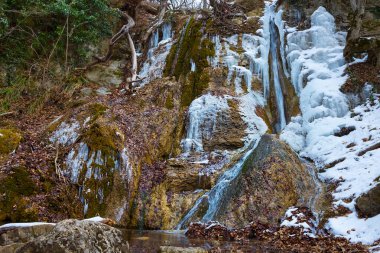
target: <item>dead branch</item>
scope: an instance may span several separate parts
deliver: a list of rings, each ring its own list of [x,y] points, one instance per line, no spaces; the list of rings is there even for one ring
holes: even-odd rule
[[[143,42],[147,41],[149,37],[158,27],[162,25],[164,17],[166,12],[167,6],[167,4],[163,4],[163,5],[160,12],[156,22],[148,29],[143,38]]]
[[[114,35],[112,37],[109,42],[108,49],[106,55],[102,57],[94,56],[95,60],[95,61],[83,68],[77,68],[77,70],[85,70],[98,64],[106,62],[111,58],[113,51],[114,46],[120,39],[126,35],[128,35],[128,39],[132,53],[132,65],[133,67],[136,60],[136,73],[137,71],[137,60],[135,48],[133,42],[129,33],[129,31],[135,24],[135,22],[132,17],[127,14],[123,12],[120,13],[127,19],[127,24],[123,25],[123,27]]]
[[[14,114],[16,113],[13,111],[10,112],[7,112],[0,114],[0,117],[7,116]]]
[[[129,32],[129,29],[135,25],[135,23],[133,19],[127,13],[128,23],[131,26],[129,27],[128,28],[126,33],[127,33],[130,49],[131,50],[132,64],[131,76],[130,81],[135,81],[137,77],[137,56],[135,48],[134,43]]]
[[[59,144],[57,141],[56,146],[56,154],[54,162],[55,164],[56,173],[59,179],[61,179],[63,175],[62,171],[58,162],[59,154]],[[65,182],[65,179],[64,180]]]

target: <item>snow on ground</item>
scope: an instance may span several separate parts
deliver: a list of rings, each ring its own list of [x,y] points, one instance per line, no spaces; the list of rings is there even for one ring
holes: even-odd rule
[[[30,227],[44,225],[57,225],[54,223],[38,222],[30,222],[28,223],[11,223],[5,224],[1,226],[0,225],[0,230],[5,228],[22,227]]]
[[[290,207],[286,212],[284,218],[284,219],[281,224],[281,226],[290,227],[296,227],[302,229],[302,232],[306,235],[310,237],[316,237],[316,230],[314,226],[314,220],[310,220],[299,208],[295,207]]]
[[[350,110],[347,96],[338,90],[348,78],[344,73],[346,66],[344,62],[343,53],[345,33],[335,31],[334,17],[327,12],[324,8],[320,6],[311,17],[311,28],[303,31],[288,29],[286,53],[286,59],[290,68],[290,77],[300,99],[301,116],[294,117],[281,134],[281,138],[302,156],[312,158],[320,169],[324,168],[319,174],[320,179],[330,182],[338,182],[338,186],[333,193],[334,202],[335,206],[343,205],[353,212],[348,215],[329,219],[326,227],[337,236],[342,236],[354,242],[361,242],[370,245],[380,238],[380,215],[367,219],[358,218],[355,208],[356,199],[361,195],[367,192],[376,185],[375,179],[380,176],[380,168],[377,163],[380,159],[380,149],[376,149],[366,152],[367,149],[376,144],[380,143],[380,101],[369,102]]]
[[[6,228],[24,227],[30,227],[44,225],[56,225],[56,223],[40,222],[28,222],[26,223],[10,223],[0,226],[0,230]],[[86,219],[83,219],[87,221],[98,222],[102,222],[108,220],[99,216],[98,216]]]
[[[345,237],[352,242],[361,242],[365,244],[372,244],[379,239],[380,231],[380,215],[371,218],[365,219],[359,219],[355,213],[352,213],[344,217],[332,218],[329,221],[328,226],[334,234]]]

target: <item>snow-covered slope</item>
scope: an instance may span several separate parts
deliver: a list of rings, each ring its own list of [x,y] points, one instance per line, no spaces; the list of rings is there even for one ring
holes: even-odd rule
[[[345,237],[354,242],[362,242],[370,245],[380,238],[380,215],[367,219],[359,219],[355,207],[356,199],[362,194],[367,192],[376,185],[375,179],[380,176],[380,168],[377,163],[380,159],[380,149],[364,152],[370,147],[380,142],[380,105],[378,101],[358,106],[350,111],[347,95],[340,92],[340,88],[348,78],[344,73],[346,65],[343,56],[345,34],[341,32],[336,32],[334,17],[327,12],[325,8],[321,7],[314,12],[311,18],[311,28],[303,31],[288,28],[286,51],[286,59],[290,68],[290,76],[296,91],[300,98],[300,106],[302,115],[294,117],[281,134],[281,138],[290,144],[301,156],[313,159],[321,170],[319,177],[323,180],[330,182],[337,182],[338,186],[333,193],[335,207],[341,205],[349,209],[352,213],[340,217],[330,218],[326,226],[336,235]]]

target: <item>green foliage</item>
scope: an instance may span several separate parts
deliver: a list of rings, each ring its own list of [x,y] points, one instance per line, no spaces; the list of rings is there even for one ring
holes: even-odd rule
[[[68,59],[70,64],[77,65],[86,60],[88,47],[97,42],[102,38],[111,34],[112,25],[117,15],[115,10],[109,7],[106,0],[4,0],[0,5],[0,62],[6,66],[29,67],[40,60],[46,60],[50,57],[59,60],[64,60],[66,57],[66,46],[69,54]]]

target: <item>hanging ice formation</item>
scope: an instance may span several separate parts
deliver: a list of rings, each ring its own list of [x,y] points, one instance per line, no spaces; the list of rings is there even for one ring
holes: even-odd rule
[[[147,54],[147,58],[138,74],[139,79],[141,79],[139,86],[141,87],[150,82],[158,78],[162,77],[164,67],[166,58],[170,51],[172,44],[172,26],[170,22],[166,22],[160,27],[152,34],[149,44],[149,48]]]

